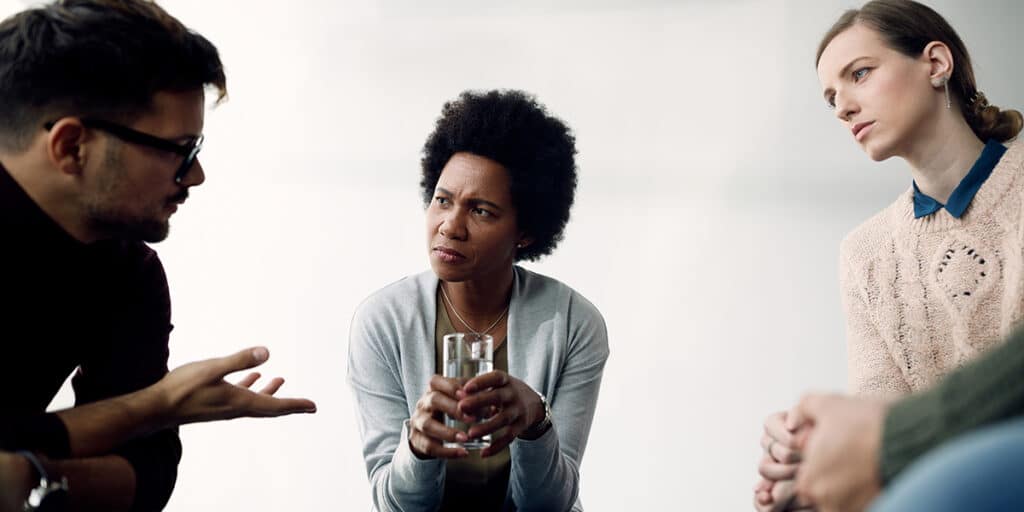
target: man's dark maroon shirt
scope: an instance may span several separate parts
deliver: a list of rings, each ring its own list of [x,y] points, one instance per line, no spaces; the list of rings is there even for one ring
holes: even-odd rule
[[[9,451],[26,449],[60,459],[70,456],[68,433],[61,419],[44,411],[69,375],[74,372],[73,383],[76,406],[132,392],[156,382],[167,373],[168,339],[171,330],[169,293],[163,268],[155,252],[140,241],[107,240],[86,245],[76,240],[44,213],[1,165],[0,170],[0,449]],[[182,448],[175,428],[118,446],[114,453],[126,457],[136,472],[135,510],[160,510],[167,502],[175,482]]]

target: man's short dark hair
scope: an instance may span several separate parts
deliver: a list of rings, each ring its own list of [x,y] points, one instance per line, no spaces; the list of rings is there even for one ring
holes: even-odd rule
[[[550,115],[530,94],[516,90],[496,90],[487,92],[465,91],[455,100],[445,104],[434,131],[428,138],[423,149],[421,186],[424,202],[429,205],[443,168],[455,153],[466,152],[491,159],[501,164],[508,172],[513,203],[516,209],[519,229],[534,239],[533,243],[517,251],[516,260],[534,260],[551,253],[562,238],[572,204],[577,180],[574,156],[576,152],[574,137],[565,123]]]
[[[142,0],[60,0],[48,5],[23,11],[0,22],[0,149],[15,151],[24,149],[33,135],[48,121],[65,116],[99,117],[127,122],[149,110],[153,96],[160,91],[181,92],[211,85],[218,89],[218,101],[226,96],[226,80],[217,49],[204,37],[190,30],[152,1]]]

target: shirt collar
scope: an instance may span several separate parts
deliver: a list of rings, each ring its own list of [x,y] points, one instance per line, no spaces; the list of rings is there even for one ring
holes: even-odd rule
[[[1007,148],[997,141],[990,139],[986,144],[981,154],[967,174],[953,191],[945,205],[920,191],[915,181],[913,185],[914,218],[920,218],[934,213],[943,207],[955,218],[960,218],[966,210],[982,185],[991,174]]]

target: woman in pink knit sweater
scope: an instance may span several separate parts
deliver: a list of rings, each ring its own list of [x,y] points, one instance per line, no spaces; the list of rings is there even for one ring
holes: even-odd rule
[[[910,0],[877,0],[843,14],[819,45],[816,65],[825,100],[843,127],[874,162],[898,156],[907,162],[913,183],[896,201],[849,233],[840,248],[840,282],[847,323],[848,374],[851,393],[896,396],[920,390],[1003,339],[1024,315],[1024,143],[1012,142],[1021,129],[1021,113],[991,106],[976,85],[967,49],[952,27],[934,10]],[[761,445],[766,451],[759,470],[764,478],[755,489],[755,505],[760,511],[804,508],[793,498],[792,479],[799,465],[799,454],[793,449],[791,433],[784,426],[785,412],[768,417]]]

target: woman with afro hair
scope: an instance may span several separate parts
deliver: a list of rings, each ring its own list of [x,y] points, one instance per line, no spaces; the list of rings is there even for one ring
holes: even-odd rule
[[[563,236],[576,187],[575,140],[568,127],[525,92],[506,90],[464,93],[446,105],[423,149],[421,185],[426,212],[426,244],[431,270],[405,278],[374,293],[355,312],[350,333],[348,381],[353,391],[375,510],[579,510],[580,467],[596,405],[603,368],[609,354],[605,324],[599,311],[581,295],[561,282],[515,265],[550,254]],[[442,338],[453,332],[487,333],[494,337],[494,370],[464,382],[442,377]],[[463,432],[445,426],[444,415],[472,422],[471,411],[490,410],[489,419]],[[444,446],[474,438],[490,434],[493,442],[481,451]]]

